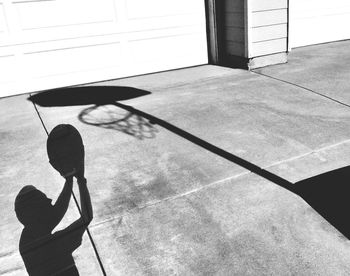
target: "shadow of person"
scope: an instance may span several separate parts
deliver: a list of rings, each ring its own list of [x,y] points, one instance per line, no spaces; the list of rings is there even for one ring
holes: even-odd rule
[[[350,192],[350,187],[349,183],[350,175],[350,166],[341,168],[318,175],[295,183],[294,185],[294,192],[304,199],[308,204],[346,237],[350,240],[350,222],[349,218],[350,202],[349,198]]]
[[[93,217],[91,202],[89,193],[84,175],[83,161],[80,157],[80,164],[76,164],[76,158],[72,161],[64,162],[64,158],[73,159],[65,154],[60,156],[55,153],[49,153],[50,162],[65,178],[65,183],[61,192],[54,205],[52,200],[34,186],[30,185],[24,186],[19,192],[15,200],[15,212],[18,219],[24,226],[19,243],[19,250],[27,271],[29,275],[79,275],[72,254],[82,243],[82,236]],[[77,180],[80,195],[81,213],[79,218],[63,230],[52,233],[54,229],[63,218],[68,208],[72,192],[73,180],[73,175]],[[67,138],[67,129],[71,130],[69,125],[59,125],[50,134],[48,141],[53,138],[53,142],[47,144],[55,150],[64,148],[69,149],[65,143],[72,142],[71,136],[62,143],[62,138]],[[79,171],[75,169],[71,170],[67,164],[75,164]]]

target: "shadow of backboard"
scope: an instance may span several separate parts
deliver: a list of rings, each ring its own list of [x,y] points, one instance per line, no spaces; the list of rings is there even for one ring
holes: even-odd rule
[[[123,101],[133,99],[139,97],[145,96],[151,94],[151,92],[136,88],[132,87],[122,86],[83,86],[79,87],[73,87],[63,88],[45,91],[31,96],[27,99],[38,105],[43,107],[66,106],[89,105],[102,105],[109,104],[113,103],[117,101]]]
[[[116,106],[116,102],[128,100],[152,94],[149,92],[138,88],[123,86],[82,86],[80,87],[73,87],[50,90],[33,95],[28,98],[33,103],[43,107],[55,107],[88,105],[90,106],[81,111],[78,117],[81,122],[91,125],[107,129],[111,129],[122,132],[141,140],[147,138],[154,138],[158,130],[148,120],[132,112],[128,111]]]

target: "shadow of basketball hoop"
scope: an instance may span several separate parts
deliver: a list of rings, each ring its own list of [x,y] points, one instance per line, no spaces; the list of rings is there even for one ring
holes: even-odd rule
[[[155,137],[158,131],[156,127],[150,123],[148,119],[129,110],[129,111],[117,106],[116,102],[128,100],[144,96],[150,95],[151,92],[132,87],[120,86],[83,86],[79,87],[72,87],[56,89],[46,91],[31,95],[28,99],[35,104],[44,107],[79,106],[90,105],[79,113],[78,117],[82,123],[94,126],[118,131],[134,137],[140,140],[145,139],[150,139]]]
[[[119,131],[132,136],[140,140],[144,139],[148,139],[155,138],[157,132],[158,132],[157,128],[153,125],[148,120],[141,116],[133,113],[129,111],[124,110],[112,104],[105,105],[96,105],[85,109],[81,111],[78,117],[80,121],[86,124],[108,129]]]

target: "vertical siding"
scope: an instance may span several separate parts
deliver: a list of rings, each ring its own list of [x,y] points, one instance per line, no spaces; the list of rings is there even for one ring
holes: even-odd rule
[[[245,50],[245,41],[244,18],[244,0],[224,0],[224,15],[225,19],[224,24],[224,43],[226,47],[226,54],[236,56],[244,56]]]
[[[254,57],[278,53],[287,51],[287,30],[288,12],[287,14],[288,4],[287,0],[270,0],[266,1],[258,0],[248,0],[250,5],[250,10],[249,19],[251,23],[248,31],[250,32],[249,57]]]

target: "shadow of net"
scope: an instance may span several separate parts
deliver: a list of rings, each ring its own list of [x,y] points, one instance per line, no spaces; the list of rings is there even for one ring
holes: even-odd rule
[[[119,131],[126,134],[134,137],[140,140],[146,139],[150,139],[155,137],[158,131],[156,127],[146,119],[144,117],[122,109],[112,104],[105,105],[101,105],[89,107],[81,111],[81,112],[78,116],[79,120],[86,124],[113,130]]]

